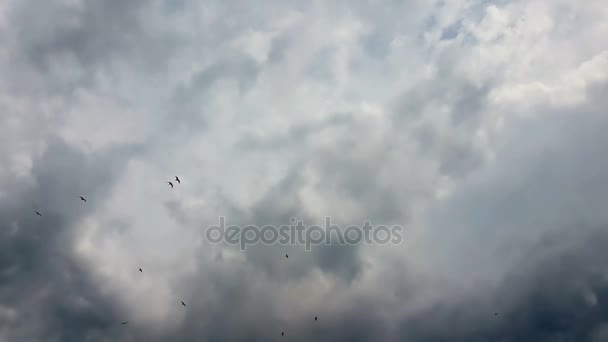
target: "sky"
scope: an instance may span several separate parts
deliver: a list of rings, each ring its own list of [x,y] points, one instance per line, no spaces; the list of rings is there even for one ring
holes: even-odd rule
[[[604,0],[451,0],[251,1],[187,0],[5,0],[0,3],[0,301],[0,341],[468,341],[608,341],[608,158],[608,7]],[[389,245],[321,245],[306,251],[303,245],[256,245],[244,250],[205,240],[205,227],[216,224],[221,215],[232,224],[283,225],[293,216],[312,224],[323,223],[326,216],[342,226],[365,223],[403,226],[403,242]],[[167,185],[178,174],[182,184]]]

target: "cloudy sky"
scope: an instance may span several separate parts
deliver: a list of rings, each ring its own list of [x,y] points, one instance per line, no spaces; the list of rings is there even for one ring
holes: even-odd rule
[[[0,311],[0,341],[594,341],[608,341],[608,56],[608,8],[604,0],[451,0],[251,1],[191,0],[5,0],[0,3]],[[231,224],[288,224],[290,216],[321,224],[328,215],[338,224],[399,224],[405,228],[402,245],[317,246],[307,253],[302,246],[256,245],[244,251],[204,241],[204,228],[215,223],[224,215]],[[183,180],[172,190],[167,184],[176,174]]]

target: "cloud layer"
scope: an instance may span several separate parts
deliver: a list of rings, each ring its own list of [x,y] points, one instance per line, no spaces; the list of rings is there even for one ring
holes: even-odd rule
[[[0,341],[605,341],[608,337],[608,269],[605,265],[608,247],[608,163],[602,154],[608,145],[608,99],[608,8],[599,0],[579,4],[566,0],[510,1],[266,1],[255,6],[249,2],[52,0],[43,3],[10,0],[0,6],[0,185]],[[292,217],[323,226],[326,215],[339,225],[371,223],[405,226],[403,244],[386,246],[305,246],[255,245],[245,251],[204,241],[204,231],[221,216],[237,225],[286,225]],[[172,189],[167,185],[177,174],[182,182]]]

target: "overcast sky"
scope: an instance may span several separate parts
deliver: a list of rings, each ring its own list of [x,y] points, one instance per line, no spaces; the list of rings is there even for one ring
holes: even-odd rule
[[[0,7],[0,341],[464,341],[608,341],[608,7],[605,0],[451,0],[447,1],[415,0],[265,0],[260,2],[211,0],[3,0]],[[398,245],[318,246],[307,252],[303,246],[257,245],[244,251],[206,242],[204,231],[224,215],[230,224],[289,224],[290,216],[321,224],[327,215],[340,225],[371,223],[404,226],[403,242]],[[167,183],[178,175],[182,181],[172,190]]]

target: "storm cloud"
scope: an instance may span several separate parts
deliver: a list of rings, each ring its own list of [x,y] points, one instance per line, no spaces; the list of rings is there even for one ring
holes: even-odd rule
[[[0,341],[605,341],[608,337],[608,254],[608,159],[602,157],[608,144],[608,39],[608,10],[601,0],[579,4],[568,1],[267,1],[257,4],[241,1],[117,1],[53,0],[42,3],[10,0],[0,4],[0,185]],[[288,225],[293,217],[323,227],[327,215],[340,227],[365,224],[404,226],[403,242],[398,245],[320,245],[306,251],[303,245],[254,245],[245,250],[205,241],[205,230],[221,217],[238,226]],[[182,183],[168,186],[177,174]]]

